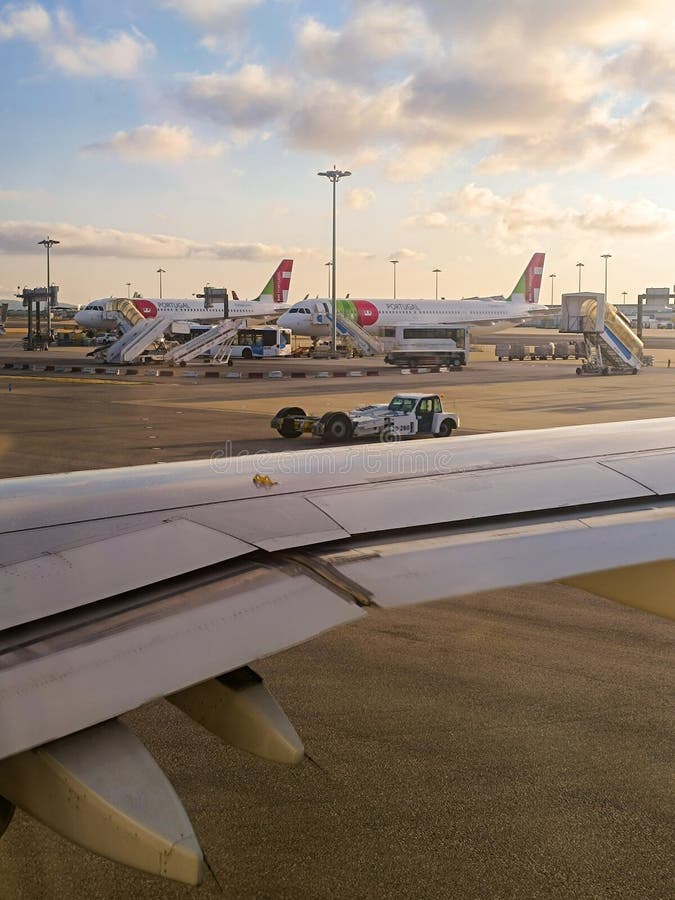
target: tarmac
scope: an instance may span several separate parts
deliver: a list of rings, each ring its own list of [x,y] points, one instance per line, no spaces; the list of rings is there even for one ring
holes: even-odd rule
[[[669,623],[554,583],[485,594],[412,609],[373,612],[364,620],[256,664],[302,736],[312,760],[292,769],[273,766],[224,746],[162,700],[124,717],[151,749],[181,796],[212,868],[199,897],[254,898],[665,898],[673,896],[673,627]],[[322,361],[303,379],[166,377],[0,371],[0,473],[1,477],[308,447],[313,438],[285,441],[269,428],[269,418],[279,407],[293,403],[313,412],[350,408],[407,390],[442,394],[445,407],[460,412],[462,434],[674,415],[675,372],[662,362],[634,377],[578,378],[573,361],[496,363],[489,347],[465,371],[408,375],[394,370],[353,377],[316,376],[339,367]],[[0,896],[10,898],[189,898],[197,892],[109,863],[66,842],[19,811],[0,844]],[[298,359],[273,368],[295,371]],[[0,362],[10,348],[0,340]]]

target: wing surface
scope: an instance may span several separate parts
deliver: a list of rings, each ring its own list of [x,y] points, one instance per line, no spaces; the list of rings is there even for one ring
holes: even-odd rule
[[[559,579],[664,617],[675,618],[675,418],[375,446],[349,447],[8,480],[0,483],[0,507],[3,511],[0,550],[0,756],[33,764],[39,755],[38,781],[73,757],[59,742],[164,695],[222,738],[266,757],[296,761],[302,757],[299,741],[271,697],[248,670],[248,664],[381,608],[438,600],[501,587]],[[148,863],[106,836],[102,849],[79,830],[74,835],[16,788],[16,777],[3,780],[0,762],[0,789],[35,815],[88,847],[156,872],[158,835],[148,838]],[[188,833],[185,872],[179,864],[170,877],[199,881],[198,845]],[[99,736],[86,765],[75,766],[78,784],[100,785],[100,776],[88,770],[109,738]],[[168,853],[178,840],[173,832],[164,838]],[[269,476],[264,487],[253,482],[259,474]],[[120,808],[120,797],[104,800]],[[186,831],[179,816],[175,829]]]

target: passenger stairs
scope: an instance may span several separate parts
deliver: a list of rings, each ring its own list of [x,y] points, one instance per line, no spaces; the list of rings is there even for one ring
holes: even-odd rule
[[[378,339],[371,335],[364,329],[354,321],[337,312],[336,321],[336,330],[337,334],[344,338],[348,338],[358,349],[365,356],[372,356],[383,353],[383,348]],[[332,316],[328,315],[327,318],[332,322]]]
[[[130,299],[122,298],[112,299],[110,306],[110,310],[116,314],[119,321],[119,330],[124,333],[128,331],[140,322],[146,320]]]
[[[165,355],[164,362],[174,365],[183,365],[202,355],[209,354],[213,362],[220,362],[229,354],[231,347],[239,329],[244,323],[235,324],[232,320],[225,320],[218,325],[196,336],[189,341],[173,348]]]
[[[139,313],[140,319],[115,342],[105,350],[104,357],[108,363],[127,363],[134,362],[154,344],[158,344],[172,327],[172,316],[158,316],[147,320]]]
[[[577,370],[577,374],[637,374],[644,364],[643,343],[631,328],[627,319],[611,304],[606,301],[603,293],[587,293],[563,294],[560,333],[583,333],[586,346],[586,361]]]

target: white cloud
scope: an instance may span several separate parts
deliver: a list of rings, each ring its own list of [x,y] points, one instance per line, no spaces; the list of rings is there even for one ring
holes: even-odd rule
[[[11,5],[4,8],[0,17],[0,40],[21,39],[35,44],[46,65],[70,76],[109,77],[124,79],[132,77],[137,73],[143,61],[155,54],[155,46],[138,31],[114,33],[105,41],[81,33],[67,12],[58,9],[52,18],[47,10],[39,4],[29,4],[21,7]]]
[[[174,10],[198,26],[209,31],[221,31],[230,27],[245,13],[260,5],[265,0],[165,0],[160,4],[165,8]]]
[[[581,197],[576,206],[561,206],[554,200],[551,185],[541,184],[507,195],[499,195],[489,189],[470,183],[454,193],[443,196],[438,205],[445,211],[473,221],[476,233],[506,253],[520,253],[535,243],[540,243],[552,235],[567,235],[571,241],[583,235],[593,235],[616,239],[623,237],[653,239],[672,238],[675,233],[675,211],[659,206],[644,198],[618,202],[596,194],[587,194]]]
[[[259,243],[209,242],[199,242],[171,235],[134,233],[86,225],[80,226],[67,223],[54,223],[6,221],[0,223],[0,253],[8,253],[32,255],[43,252],[35,243],[48,233],[60,240],[59,255],[70,255],[82,257],[112,257],[125,259],[138,258],[165,260],[174,259],[209,259],[254,261],[263,260],[273,261],[286,256],[319,257],[313,249]]]
[[[365,188],[356,188],[348,191],[346,197],[346,204],[349,209],[360,211],[369,208],[376,199],[376,195],[371,189]]]
[[[438,39],[431,30],[422,11],[415,5],[403,3],[370,2],[356,7],[353,17],[346,22],[343,30],[330,29],[314,17],[305,18],[297,31],[297,47],[306,68],[313,73],[337,77],[346,81],[375,79],[381,68],[391,64],[437,53],[439,48]]]
[[[158,161],[173,163],[180,163],[192,158],[213,158],[221,155],[225,146],[221,143],[206,145],[196,141],[190,128],[165,125],[144,125],[130,131],[118,131],[108,140],[83,147],[84,153],[111,153],[129,161],[153,163]]]
[[[292,94],[292,85],[288,79],[274,76],[258,65],[247,64],[235,73],[227,75],[211,74],[184,77],[184,85],[181,92],[183,101],[188,110],[200,112],[218,123],[244,129],[261,127],[272,121],[283,112]]]
[[[444,213],[437,211],[419,214],[408,217],[402,221],[402,225],[409,227],[416,227],[430,229],[443,229],[449,226],[448,216]]]
[[[403,260],[406,261],[420,261],[426,259],[426,254],[407,248],[403,247],[389,254],[390,261],[396,260],[399,261]]]

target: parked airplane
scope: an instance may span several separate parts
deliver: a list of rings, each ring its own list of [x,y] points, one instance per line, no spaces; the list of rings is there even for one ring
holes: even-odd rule
[[[205,872],[202,852],[181,801],[147,749],[116,717],[162,695],[223,741],[269,760],[293,764],[303,760],[304,748],[294,727],[249,664],[378,610],[537,582],[558,581],[675,620],[675,418],[447,438],[433,443],[370,446],[367,455],[357,455],[351,447],[291,454],[258,455],[0,480],[0,568],[3,600],[0,606],[0,834],[8,826],[15,805],[69,839],[112,860],[189,884],[200,883]]]
[[[242,318],[269,315],[277,315],[287,302],[293,264],[293,259],[283,259],[259,296],[252,300],[240,301],[234,293],[229,303],[229,318]],[[135,298],[130,301],[145,318],[153,318],[160,314],[167,314],[172,316],[174,320],[187,320],[197,323],[223,321],[223,303],[215,303],[211,308],[206,308],[203,300],[195,299],[157,299]],[[92,301],[80,310],[74,317],[78,325],[86,331],[114,331],[120,323],[117,314],[111,309],[113,298]]]
[[[520,323],[534,314],[540,314],[548,308],[538,304],[545,253],[535,253],[509,296],[478,297],[459,300],[427,300],[343,299],[337,300],[337,312],[377,336],[382,336],[381,329],[387,325],[406,324],[448,324],[471,327],[484,332],[498,331]],[[289,328],[297,335],[319,338],[329,336],[331,331],[331,301],[322,299],[300,301],[291,306],[277,321],[280,326]]]

